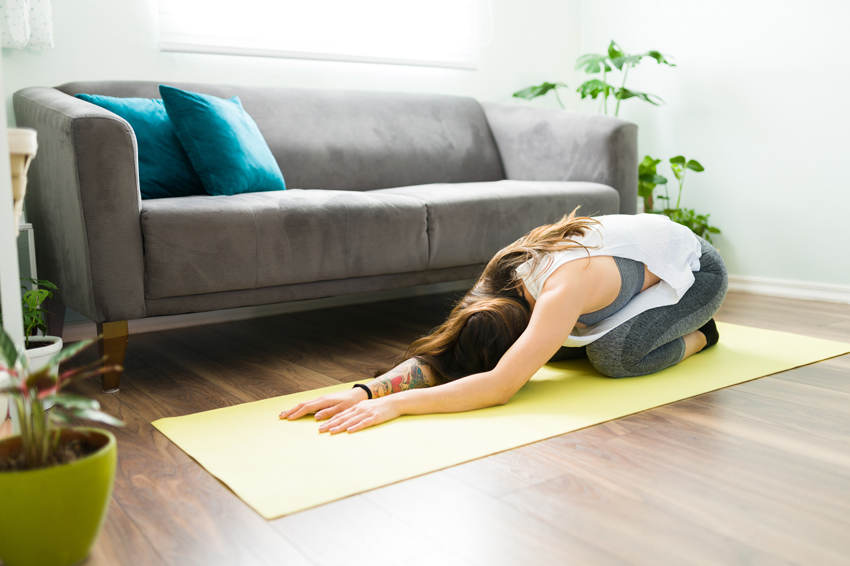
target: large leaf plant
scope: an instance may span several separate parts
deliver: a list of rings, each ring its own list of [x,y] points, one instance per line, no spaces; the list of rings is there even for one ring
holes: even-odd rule
[[[633,54],[626,53],[613,39],[608,46],[607,53],[601,54],[592,53],[580,56],[577,60],[575,68],[595,77],[584,82],[576,89],[582,99],[589,98],[595,99],[600,98],[600,113],[608,114],[608,98],[613,97],[616,102],[613,115],[618,116],[621,100],[636,98],[657,106],[664,101],[655,95],[626,88],[625,84],[630,70],[645,59],[654,59],[656,63],[674,67],[673,63],[659,51],[651,50],[643,53]],[[558,93],[558,88],[568,88],[564,82],[553,83],[545,82],[540,85],[528,87],[514,93],[514,97],[530,100],[553,92],[562,108],[563,104]],[[608,75],[615,70],[621,74],[618,88]]]
[[[15,408],[21,437],[23,457],[26,469],[35,469],[50,466],[59,445],[61,425],[70,424],[73,418],[81,418],[115,426],[122,426],[123,422],[101,411],[97,401],[81,396],[62,392],[63,388],[77,380],[113,371],[121,371],[122,367],[113,365],[105,366],[106,357],[89,364],[59,372],[58,366],[95,342],[91,340],[79,342],[67,347],[53,356],[42,369],[30,370],[23,348],[16,346],[6,333],[4,329],[0,328],[0,394],[7,394]],[[53,402],[54,407],[48,412],[45,408],[46,402]]]

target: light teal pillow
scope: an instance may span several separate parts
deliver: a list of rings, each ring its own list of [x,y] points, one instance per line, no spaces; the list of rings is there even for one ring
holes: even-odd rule
[[[174,125],[177,136],[188,155],[207,192],[213,195],[231,195],[252,192],[285,190],[285,182],[277,163],[254,120],[244,110],[238,97],[227,99],[183,90],[160,84],[159,90],[169,117]]]
[[[189,196],[205,193],[204,187],[176,134],[173,124],[169,118],[162,100],[158,99],[132,98],[118,98],[106,96],[83,94],[77,94],[76,97],[110,111],[125,119],[133,129],[137,140],[140,192],[143,199]]]

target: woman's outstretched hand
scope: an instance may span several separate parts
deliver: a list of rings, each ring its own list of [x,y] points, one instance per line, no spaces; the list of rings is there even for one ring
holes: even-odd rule
[[[327,422],[319,426],[319,433],[328,431],[332,434],[340,432],[355,432],[396,418],[401,415],[394,397],[381,397],[362,401],[351,407],[337,414]]]
[[[353,388],[353,389],[335,393],[324,395],[314,400],[301,403],[290,409],[280,414],[280,419],[284,419],[295,420],[309,413],[316,413],[315,420],[323,420],[338,414],[343,411],[350,408],[363,400],[367,399],[367,393],[361,388]]]

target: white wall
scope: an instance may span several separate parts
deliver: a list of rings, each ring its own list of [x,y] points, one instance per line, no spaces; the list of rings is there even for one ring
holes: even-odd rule
[[[850,18],[850,2],[823,0],[804,2],[781,0],[686,2],[679,0],[586,0],[581,3],[581,52],[602,51],[613,38],[630,53],[654,49],[673,55],[679,67],[671,69],[646,63],[630,72],[628,86],[657,94],[667,101],[666,107],[656,108],[634,100],[624,101],[620,115],[639,124],[641,158],[646,152],[665,159],[681,153],[701,161],[707,171],[686,179],[683,204],[711,214],[712,221],[724,231],[716,242],[734,275],[850,286],[850,235],[847,219],[850,209],[850,177],[846,165],[850,151],[850,112],[845,111],[845,95],[850,89],[850,77],[844,70],[843,56]]]
[[[53,0],[55,49],[36,54],[3,48],[4,84],[8,106],[12,92],[27,86],[54,86],[70,81],[93,80],[142,80],[283,86],[308,88],[425,92],[471,96],[481,100],[509,101],[512,92],[548,77],[570,73],[579,48],[579,0],[491,0],[495,32],[490,43],[481,47],[478,70],[472,71],[417,67],[160,52],[158,48],[158,20],[155,0]],[[553,98],[541,104],[556,105]]]

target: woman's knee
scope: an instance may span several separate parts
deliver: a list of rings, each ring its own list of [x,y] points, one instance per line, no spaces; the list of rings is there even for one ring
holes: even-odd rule
[[[602,374],[608,377],[615,378],[630,377],[634,375],[629,370],[629,365],[628,360],[623,359],[622,352],[613,349],[593,348],[589,345],[587,349],[587,356],[593,367]]]

